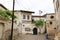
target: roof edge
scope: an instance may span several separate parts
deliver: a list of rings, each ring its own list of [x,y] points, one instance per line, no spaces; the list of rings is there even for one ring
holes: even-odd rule
[[[35,12],[23,10],[13,10],[16,12],[24,12],[31,13],[35,13]]]
[[[0,4],[0,7],[1,5],[4,9],[8,10],[4,5]]]

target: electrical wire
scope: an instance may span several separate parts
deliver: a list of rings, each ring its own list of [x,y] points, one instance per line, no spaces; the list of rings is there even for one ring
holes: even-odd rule
[[[22,8],[26,9],[22,3],[21,6],[18,0],[16,0],[16,2],[19,7],[22,6]]]

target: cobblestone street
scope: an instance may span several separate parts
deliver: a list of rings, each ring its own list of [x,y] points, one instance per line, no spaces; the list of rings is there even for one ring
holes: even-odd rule
[[[20,40],[46,40],[45,35],[21,35],[19,39]]]

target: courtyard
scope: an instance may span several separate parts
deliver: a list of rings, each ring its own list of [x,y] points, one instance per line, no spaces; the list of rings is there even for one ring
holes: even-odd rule
[[[19,36],[19,40],[46,40],[45,35],[43,34],[39,35],[21,35]]]

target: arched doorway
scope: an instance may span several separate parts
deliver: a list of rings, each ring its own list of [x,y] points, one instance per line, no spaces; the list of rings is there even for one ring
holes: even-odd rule
[[[33,28],[33,35],[37,35],[37,28]]]

